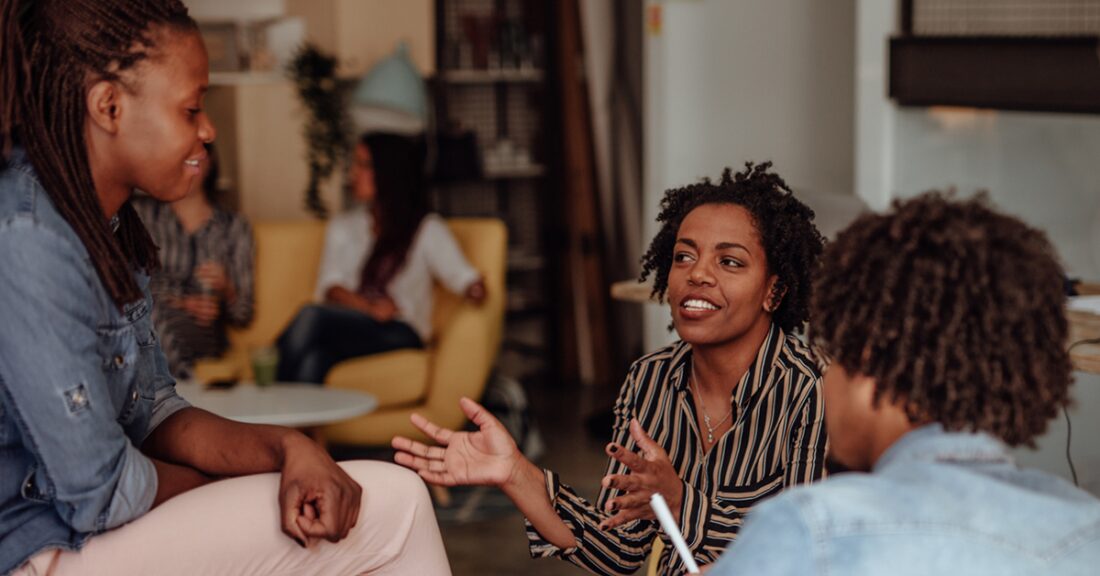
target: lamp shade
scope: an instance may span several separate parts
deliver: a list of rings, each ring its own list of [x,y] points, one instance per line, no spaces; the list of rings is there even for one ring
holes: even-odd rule
[[[358,84],[352,98],[352,116],[360,131],[385,130],[397,130],[401,132],[423,131],[428,119],[428,98],[425,83],[409,56],[407,46],[401,42],[394,53],[381,60],[365,74]]]

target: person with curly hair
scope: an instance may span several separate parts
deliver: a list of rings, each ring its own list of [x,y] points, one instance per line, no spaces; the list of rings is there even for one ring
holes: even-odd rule
[[[811,482],[823,476],[826,444],[820,373],[808,350],[795,336],[808,317],[812,273],[824,246],[811,210],[795,198],[782,178],[770,170],[771,163],[751,164],[735,175],[728,168],[717,183],[708,180],[666,192],[658,219],[662,227],[643,258],[642,280],[654,275],[653,295],[667,301],[679,341],[633,363],[616,403],[613,441],[605,448],[610,459],[597,503],[589,503],[560,481],[557,475],[526,460],[498,421],[470,399],[460,401],[478,430],[472,433],[444,430],[414,414],[413,422],[440,446],[433,447],[401,437],[394,439],[398,462],[418,471],[427,481],[444,485],[479,484],[500,486],[526,516],[532,556],[557,556],[591,572],[601,574],[632,574],[645,561],[655,540],[662,537],[649,505],[650,495],[660,492],[677,516],[697,563],[712,563],[737,535],[745,515],[758,503],[793,485]],[[683,574],[685,567],[668,546],[659,559],[660,574]]]
[[[757,508],[735,545],[710,574],[876,574],[913,575],[1094,574],[1100,562],[1100,501],[1064,480],[1042,472],[1016,468],[1008,447],[1033,446],[1052,418],[1068,406],[1071,377],[1061,266],[1045,234],[991,208],[984,198],[958,202],[940,193],[895,202],[889,214],[865,214],[842,232],[823,257],[812,304],[811,339],[831,361],[825,377],[826,420],[831,444],[829,456],[852,470],[813,487],[792,491]]]

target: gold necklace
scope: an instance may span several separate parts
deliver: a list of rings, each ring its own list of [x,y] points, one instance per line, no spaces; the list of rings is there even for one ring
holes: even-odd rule
[[[698,388],[697,382],[695,378],[695,371],[694,364],[692,364],[692,372],[690,378],[690,382],[693,389],[699,400],[699,405],[703,413],[704,425],[707,430],[707,443],[712,444],[715,442],[714,437],[714,430],[722,425],[732,414],[732,406],[727,414],[720,420],[716,423],[712,425],[710,416],[707,412],[703,398]]]

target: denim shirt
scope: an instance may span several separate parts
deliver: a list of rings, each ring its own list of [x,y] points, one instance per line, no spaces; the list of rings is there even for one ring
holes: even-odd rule
[[[739,574],[781,574],[890,575],[964,574],[968,576],[1053,575],[1094,575],[1100,573],[1100,501],[1058,477],[1039,471],[1016,468],[1005,446],[986,434],[947,433],[937,423],[906,434],[880,457],[871,474],[843,473],[811,487],[792,490],[760,506],[749,518],[738,540],[710,572],[716,576]]]
[[[152,429],[187,403],[177,395],[151,324],[148,276],[135,274],[146,296],[119,309],[102,284],[80,239],[56,210],[22,151],[17,148],[0,171],[0,574],[8,573],[45,548],[78,549],[90,536],[132,521],[150,510],[158,484],[153,463],[138,450]]]

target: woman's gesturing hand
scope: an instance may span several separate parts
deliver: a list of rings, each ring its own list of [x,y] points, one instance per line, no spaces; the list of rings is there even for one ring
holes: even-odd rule
[[[361,487],[316,444],[303,436],[288,437],[281,474],[280,491],[280,503],[283,532],[306,547],[318,538],[334,542],[343,539],[354,526],[358,520],[362,491]]]
[[[637,519],[655,519],[649,504],[650,495],[660,492],[667,502],[674,515],[679,513],[683,496],[683,485],[666,452],[648,436],[637,420],[632,420],[629,425],[631,436],[641,451],[638,455],[617,444],[612,442],[607,448],[608,454],[630,469],[631,474],[611,474],[603,477],[602,486],[619,490],[622,494],[608,500],[605,506],[606,511],[615,514],[601,523],[601,529],[613,528]]]
[[[445,486],[464,485],[488,485],[500,487],[510,480],[524,459],[515,442],[503,425],[482,406],[467,398],[461,398],[460,405],[465,414],[479,429],[475,432],[458,432],[440,427],[415,413],[411,418],[413,424],[439,445],[431,446],[400,436],[393,438],[392,445],[397,451],[395,458],[396,462],[415,471],[428,482]]]

